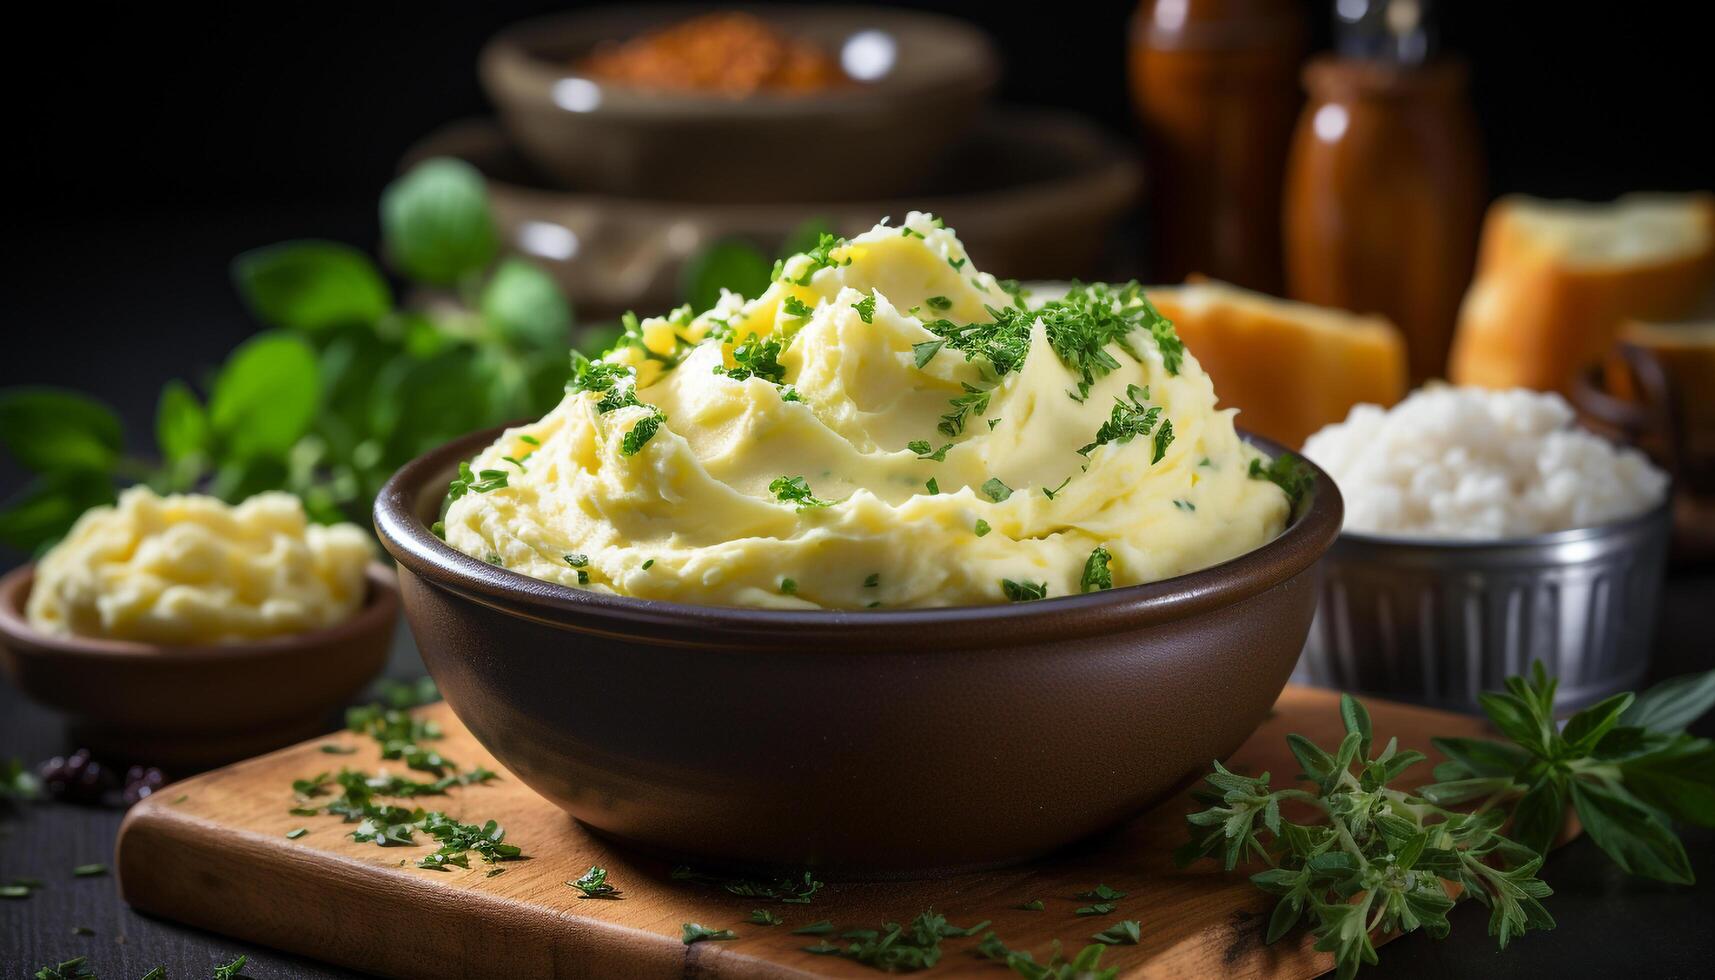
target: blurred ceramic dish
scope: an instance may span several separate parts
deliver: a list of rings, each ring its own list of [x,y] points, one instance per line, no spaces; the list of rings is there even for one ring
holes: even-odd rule
[[[1321,602],[1294,681],[1472,713],[1479,712],[1478,693],[1502,688],[1505,677],[1524,673],[1538,659],[1560,680],[1557,708],[1568,712],[1620,691],[1635,689],[1648,669],[1669,537],[1670,509],[1665,501],[1642,515],[1600,526],[1501,540],[1475,541],[1393,537],[1342,531],[1325,558]]]
[[[789,35],[811,41],[837,58],[857,84],[810,94],[758,93],[744,97],[641,89],[582,77],[573,65],[602,42],[621,40],[725,7],[624,5],[526,21],[500,32],[483,48],[480,78],[524,154],[562,186],[587,191],[660,199],[763,202],[865,198],[910,191],[957,145],[974,122],[1000,74],[991,41],[973,25],[941,16],[880,8],[794,5],[740,7]]]
[[[519,157],[497,125],[482,120],[457,123],[430,136],[407,153],[405,166],[433,156],[454,156],[472,163],[488,177],[491,201],[504,241],[551,272],[586,316],[612,316],[629,309],[666,309],[683,300],[680,278],[682,263],[715,241],[737,236],[773,250],[808,219],[822,219],[838,234],[854,235],[870,228],[880,214],[899,218],[912,209],[931,211],[956,227],[971,252],[983,255],[986,269],[1003,278],[1100,278],[1113,229],[1137,197],[1142,175],[1135,161],[1095,127],[1073,115],[1008,110],[991,114],[916,195],[867,201],[829,202],[807,197],[801,203],[754,205],[676,203],[577,193],[550,188]]]
[[[351,617],[329,628],[241,643],[176,647],[76,636],[47,636],[30,626],[22,613],[34,579],[34,565],[23,566],[0,578],[0,664],[12,682],[31,699],[69,714],[75,739],[100,754],[177,769],[205,767],[258,754],[325,731],[329,713],[352,696],[381,670],[390,648],[398,612],[398,590],[393,570],[372,562],[367,573],[369,589],[363,606]]]
[[[791,611],[686,605],[601,594],[529,578],[457,552],[429,531],[456,466],[495,440],[499,429],[473,434],[416,459],[393,476],[376,501],[376,525],[384,546],[396,557],[407,614],[428,667],[460,721],[519,779],[593,828],[666,855],[743,867],[811,867],[842,876],[916,875],[1017,862],[1118,824],[1238,746],[1268,712],[1297,657],[1316,602],[1316,561],[1337,533],[1343,510],[1338,492],[1322,472],[1280,536],[1235,560],[1161,582],[1075,596],[993,606],[883,611]]]

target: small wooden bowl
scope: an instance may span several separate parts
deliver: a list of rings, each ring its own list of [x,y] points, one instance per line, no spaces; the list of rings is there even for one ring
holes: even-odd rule
[[[68,713],[74,740],[105,758],[154,764],[178,773],[249,757],[323,732],[330,711],[357,692],[383,668],[400,607],[394,570],[373,562],[367,572],[369,591],[362,609],[342,623],[315,631],[248,642],[200,646],[171,646],[74,636],[47,636],[30,626],[23,613],[34,579],[34,565],[24,565],[0,578],[0,665],[13,684],[35,701]]]

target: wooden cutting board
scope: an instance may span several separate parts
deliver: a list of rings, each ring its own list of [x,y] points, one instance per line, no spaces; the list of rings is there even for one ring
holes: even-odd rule
[[[433,845],[384,848],[354,841],[337,816],[291,816],[291,780],[346,765],[372,771],[383,765],[370,738],[342,732],[176,783],[132,809],[120,833],[117,856],[123,897],[141,911],[371,973],[400,977],[508,976],[777,978],[813,976],[874,977],[874,971],[855,963],[801,951],[819,939],[790,931],[823,918],[844,929],[903,922],[932,907],[962,927],[987,919],[1002,940],[1046,960],[1056,939],[1074,953],[1094,934],[1123,919],[1141,920],[1142,942],[1108,949],[1103,964],[1121,966],[1125,977],[1312,977],[1332,968],[1331,957],[1311,951],[1305,939],[1262,943],[1270,901],[1240,874],[1224,874],[1211,862],[1177,871],[1169,854],[1186,836],[1183,817],[1193,806],[1185,794],[1172,798],[1113,834],[1025,867],[917,882],[828,884],[809,905],[767,903],[669,877],[670,867],[600,839],[503,772],[443,704],[421,710],[446,728],[441,753],[465,766],[485,765],[503,773],[499,781],[419,801],[467,821],[498,820],[530,859],[505,863],[496,877],[472,854],[472,870],[424,871],[413,866]],[[1236,771],[1285,777],[1298,771],[1283,741],[1292,731],[1333,747],[1342,733],[1335,694],[1289,686],[1270,717],[1228,763]],[[1373,700],[1369,705],[1377,733],[1431,754],[1430,735],[1480,735],[1478,719]],[[1001,965],[975,956],[973,938],[946,940],[935,975],[1010,976]],[[607,868],[623,900],[584,900],[565,883],[595,864]],[[1075,895],[1102,883],[1128,893],[1111,915],[1077,918]],[[733,929],[738,940],[683,945],[681,923]],[[786,921],[773,927],[747,923],[750,909],[765,905]],[[1040,913],[1016,908],[1035,898],[1046,904]],[[328,744],[356,749],[347,756],[322,751]],[[1426,763],[1412,773],[1420,783],[1431,777]]]

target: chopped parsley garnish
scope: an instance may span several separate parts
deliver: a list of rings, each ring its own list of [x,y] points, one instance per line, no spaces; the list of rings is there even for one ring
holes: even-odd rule
[[[508,487],[508,474],[502,470],[485,469],[474,473],[469,463],[460,461],[458,475],[450,483],[447,495],[448,500],[457,500],[469,492],[484,493]]]
[[[806,479],[802,476],[781,476],[772,481],[767,489],[776,496],[778,502],[795,504],[800,511],[809,509],[829,507],[834,502],[817,498],[813,493]]]
[[[1173,502],[1176,507],[1182,510],[1190,512],[1196,510],[1195,504],[1189,500],[1181,499],[1175,499]]]
[[[1174,439],[1173,427],[1170,419],[1164,419],[1154,434],[1154,450],[1151,464],[1160,462]]]
[[[621,456],[635,456],[642,448],[656,434],[666,417],[656,408],[650,405],[650,413],[639,419],[623,437],[621,447]]]
[[[655,563],[655,559],[651,558],[645,560],[641,565],[642,570],[649,570]]]
[[[289,831],[286,834],[287,839],[295,840],[305,836],[309,832],[307,828],[300,827]]]
[[[779,590],[782,594],[793,595],[797,594],[797,584],[795,580],[788,577],[781,580],[779,586]]]
[[[912,344],[915,366],[921,370],[947,343],[944,339],[931,340]]]
[[[1098,546],[1092,551],[1085,564],[1081,581],[1081,592],[1085,593],[1113,588],[1113,582],[1110,567],[1111,555],[1104,547]]]
[[[1047,594],[1047,588],[1046,583],[1018,582],[1008,579],[1001,579],[1002,592],[1008,600],[1015,602],[1036,600],[1045,598]]]
[[[772,926],[783,924],[784,920],[777,914],[771,910],[763,908],[757,908],[752,910],[748,921],[753,924]]]
[[[1266,479],[1276,484],[1286,495],[1290,504],[1295,507],[1312,486],[1315,479],[1302,459],[1290,452],[1284,452],[1265,465],[1258,459],[1252,459],[1249,468],[1249,476],[1254,479]]]
[[[445,539],[445,526],[444,521],[436,521],[431,526],[431,532],[437,537],[444,541]]]
[[[991,527],[986,520],[978,519],[975,523],[974,528],[974,532],[977,537],[982,537],[987,535],[991,531]]]
[[[813,314],[813,308],[794,296],[787,296],[782,303],[782,309],[790,316],[798,318],[807,318]]]
[[[763,339],[754,337],[745,343],[734,347],[731,354],[736,366],[730,369],[719,367],[715,372],[740,381],[755,377],[777,384],[783,383],[786,369],[777,361],[782,349],[781,341],[773,338]]]
[[[938,495],[940,492],[936,479],[932,477],[925,482],[925,488],[928,495]]]
[[[712,929],[698,923],[682,923],[682,944],[689,945],[702,941],[723,940],[730,940],[738,938],[736,933],[725,929]]]
[[[540,446],[540,442],[536,437],[526,434],[521,434],[517,437],[522,441],[530,445],[538,447]]]
[[[954,259],[949,255],[946,261],[954,271],[960,271],[969,259],[966,258]]]
[[[1056,495],[1069,485],[1071,477],[1067,476],[1060,485],[1052,489],[1044,487],[1040,488],[1045,498],[1051,500],[1055,499]]]
[[[1139,943],[1141,934],[1141,923],[1137,920],[1124,920],[1099,933],[1095,934],[1091,937],[1094,941],[1109,945],[1135,945]]]
[[[1109,914],[1115,910],[1116,906],[1110,902],[1102,902],[1074,909],[1075,916],[1086,917]]]
[[[994,502],[1002,502],[1008,499],[1013,493],[1012,489],[999,479],[992,477],[981,485],[982,492]]]
[[[948,451],[952,448],[953,444],[949,443],[942,446],[938,449],[932,449],[929,442],[921,440],[915,440],[907,443],[907,448],[915,454],[918,459],[940,462],[944,462]]]
[[[857,312],[861,320],[866,324],[873,323],[873,317],[876,305],[876,299],[873,293],[850,307]]]
[[[822,233],[816,246],[804,254],[809,260],[803,272],[795,279],[790,281],[797,285],[808,285],[816,271],[825,268],[851,264],[851,259],[848,255],[843,261],[836,261],[832,255],[832,251],[845,246],[845,240],[829,233]],[[784,266],[784,261],[778,264],[771,278],[780,279]]]
[[[908,226],[900,226],[901,237],[915,237],[923,240],[926,236]]]
[[[949,400],[953,410],[942,416],[938,428],[945,436],[956,437],[964,431],[966,416],[974,414],[979,415],[987,409],[990,401],[991,394],[990,390],[979,388],[966,382],[961,382],[965,394]]]
[[[783,385],[780,390],[780,397],[782,402],[802,402],[802,398],[792,385]]]
[[[928,296],[925,301],[930,308],[938,312],[943,312],[950,309],[953,304],[952,300],[942,295]]]
[[[1100,426],[1093,441],[1077,451],[1085,456],[1098,447],[1111,443],[1125,443],[1136,437],[1148,435],[1155,427],[1160,418],[1162,409],[1158,406],[1145,406],[1144,401],[1150,397],[1148,388],[1128,384],[1125,401],[1116,397],[1109,419]],[[1165,446],[1158,441],[1159,450],[1165,452]]]
[[[581,585],[586,585],[590,583],[589,573],[585,570],[579,569],[576,573],[577,582]]]
[[[880,581],[880,577],[879,573],[872,573],[864,579],[863,586],[866,588],[874,588],[879,586]]]
[[[564,556],[564,560],[571,566],[575,568],[583,568],[588,566],[589,562],[587,555],[580,553],[573,553]]]
[[[491,565],[504,567],[504,562],[501,556],[497,553],[490,553],[485,560]]]
[[[598,412],[604,413],[639,403],[635,394],[635,374],[631,368],[599,360],[593,361],[575,349],[571,354],[572,377],[566,384],[567,393],[594,392],[600,396],[597,403]]]
[[[508,455],[502,457],[503,461],[514,465],[521,471],[525,471],[526,469],[522,460],[516,457]]]
[[[598,866],[591,866],[585,874],[574,880],[566,881],[567,885],[580,891],[584,899],[618,899],[621,891],[607,881],[607,870]]]

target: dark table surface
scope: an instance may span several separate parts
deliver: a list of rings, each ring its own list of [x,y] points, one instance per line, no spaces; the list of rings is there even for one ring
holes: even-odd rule
[[[319,235],[365,244],[373,237],[372,202],[313,207],[273,205],[203,214],[180,209],[144,221],[136,216],[63,222],[22,229],[13,240],[31,244],[9,258],[9,281],[30,284],[6,296],[7,322],[43,327],[0,362],[0,384],[59,383],[100,394],[119,407],[141,449],[161,383],[197,364],[215,364],[254,328],[224,280],[224,263],[239,250],[290,237]],[[1699,883],[1688,888],[1626,878],[1585,838],[1554,853],[1541,874],[1557,892],[1546,904],[1559,923],[1555,932],[1527,934],[1501,954],[1487,935],[1485,909],[1464,902],[1452,915],[1452,935],[1437,943],[1418,933],[1383,947],[1380,966],[1365,975],[1404,977],[1705,976],[1715,953],[1715,833],[1693,830],[1684,834]],[[136,978],[161,965],[174,980],[204,976],[242,952],[251,957],[246,972],[253,977],[352,977],[349,972],[134,913],[120,901],[113,877],[73,878],[72,867],[110,861],[122,812],[45,802],[0,817],[0,878],[39,877],[48,887],[25,900],[0,900],[0,980],[31,976],[39,966],[85,954],[102,978]],[[1674,571],[1665,593],[1652,674],[1660,678],[1715,666],[1715,567]],[[0,679],[0,760],[15,756],[33,763],[71,749],[58,716],[29,703]],[[386,671],[394,679],[420,676],[424,668],[403,633]],[[22,477],[0,460],[0,497],[18,487]],[[0,554],[0,568],[19,557]],[[1713,734],[1707,718],[1698,732]]]

